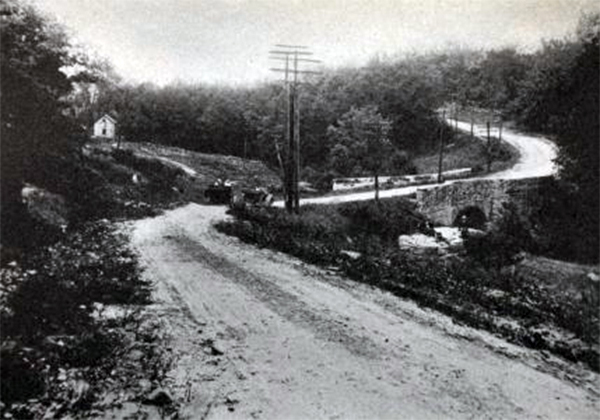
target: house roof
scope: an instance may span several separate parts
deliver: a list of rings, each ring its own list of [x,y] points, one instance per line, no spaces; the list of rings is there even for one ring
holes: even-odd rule
[[[116,124],[117,121],[112,116],[108,114],[104,114],[103,116],[99,118],[96,122],[97,122],[105,118],[111,121],[111,122]]]

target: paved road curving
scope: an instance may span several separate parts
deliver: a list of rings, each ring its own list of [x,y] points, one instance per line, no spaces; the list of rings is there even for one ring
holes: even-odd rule
[[[519,151],[520,155],[518,162],[511,168],[500,172],[480,177],[466,179],[461,181],[469,181],[483,179],[515,179],[548,176],[556,173],[556,167],[553,162],[557,153],[557,147],[553,142],[543,137],[520,133],[510,129],[504,129],[502,135],[503,139],[512,145]],[[329,204],[345,202],[370,200],[374,198],[374,192],[368,192],[352,193],[341,195],[302,199],[300,204]],[[426,185],[411,186],[380,191],[380,198],[409,195],[414,193],[419,189],[427,189],[436,188],[439,184],[430,184]],[[486,126],[475,125],[475,135],[482,137],[486,134]],[[458,128],[470,132],[470,123],[458,122]],[[273,204],[279,207],[283,206],[283,202],[279,201]],[[459,181],[446,181],[445,185]]]
[[[509,129],[504,129],[502,135],[503,140],[511,144],[518,150],[520,157],[518,161],[512,168],[483,177],[485,179],[514,179],[549,176],[555,174],[557,169],[554,160],[557,155],[557,147],[553,142],[540,136],[533,136],[529,134],[525,134]],[[483,139],[486,134],[486,128],[482,126],[475,126],[475,135]],[[470,124],[459,122],[457,127],[465,131],[470,131]]]

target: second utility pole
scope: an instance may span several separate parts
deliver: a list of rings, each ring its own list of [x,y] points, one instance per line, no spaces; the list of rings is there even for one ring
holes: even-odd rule
[[[442,184],[443,180],[443,162],[444,140],[444,127],[446,122],[445,119],[445,109],[442,113],[442,118],[440,126],[440,132],[439,149],[438,172],[437,182]]]

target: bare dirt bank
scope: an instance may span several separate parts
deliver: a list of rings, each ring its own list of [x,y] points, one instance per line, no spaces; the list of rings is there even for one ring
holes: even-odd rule
[[[158,217],[134,222],[131,239],[147,268],[146,275],[156,282],[157,310],[172,335],[173,368],[170,375],[175,396],[182,404],[182,414],[190,418],[255,418],[276,419],[299,418],[558,418],[597,418],[598,406],[598,375],[543,354],[514,346],[483,332],[455,325],[447,318],[373,288],[346,280],[282,254],[249,246],[217,232],[211,224],[225,217],[225,209],[191,204]]]

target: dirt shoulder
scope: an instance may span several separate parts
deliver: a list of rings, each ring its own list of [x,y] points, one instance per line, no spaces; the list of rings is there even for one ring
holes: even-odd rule
[[[453,324],[450,319],[376,289],[349,281],[285,255],[245,244],[217,232],[211,224],[225,217],[225,208],[189,205],[155,218],[138,221],[132,225],[131,240],[146,267],[146,275],[156,283],[157,312],[165,323],[172,338],[173,370],[168,374],[175,397],[182,405],[182,415],[189,418],[509,418],[595,418],[599,407],[597,375],[552,357],[511,345],[483,332]]]

